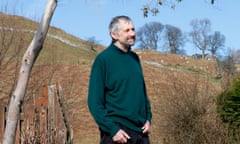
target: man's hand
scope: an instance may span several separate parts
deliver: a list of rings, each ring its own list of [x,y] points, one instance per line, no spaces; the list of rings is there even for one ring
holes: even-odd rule
[[[113,136],[113,141],[119,143],[124,144],[125,142],[126,144],[129,138],[130,140],[130,137],[126,132],[121,129]]]
[[[142,128],[143,135],[144,134],[149,134],[150,132],[150,122],[147,120]]]

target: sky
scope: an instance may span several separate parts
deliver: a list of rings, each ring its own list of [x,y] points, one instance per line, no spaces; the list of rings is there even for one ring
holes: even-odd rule
[[[240,32],[239,28],[240,24],[239,13],[240,15],[240,0],[215,0],[215,4],[211,5],[209,0],[182,0],[182,2],[176,4],[175,10],[170,8],[170,1],[175,2],[175,0],[161,0],[164,2],[169,1],[163,6],[159,6],[157,3],[158,0],[58,0],[58,4],[51,21],[51,26],[57,27],[70,34],[85,40],[94,37],[97,42],[106,46],[110,44],[111,40],[108,30],[109,21],[115,16],[120,15],[128,15],[132,20],[136,29],[137,30],[145,24],[151,22],[159,22],[164,25],[168,24],[180,28],[185,34],[192,30],[190,23],[193,20],[209,19],[211,22],[211,32],[218,31],[226,37],[225,48],[235,49],[236,50],[240,49],[240,40],[239,36]],[[29,18],[39,22],[44,11],[47,0],[0,0],[0,11]],[[150,12],[147,18],[143,17],[142,7],[147,4],[151,7],[155,7],[159,8],[159,13],[154,17]],[[200,51],[196,48],[184,46],[186,50],[192,53],[200,53]]]

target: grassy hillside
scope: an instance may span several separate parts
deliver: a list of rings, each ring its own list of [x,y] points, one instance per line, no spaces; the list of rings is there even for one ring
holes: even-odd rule
[[[86,42],[78,38],[68,34],[57,28],[51,27],[42,51],[34,67],[30,81],[27,94],[26,102],[32,102],[32,95],[41,95],[41,86],[45,84],[53,84],[57,81],[60,81],[63,88],[65,103],[71,125],[73,127],[74,137],[74,143],[79,144],[94,144],[98,143],[99,137],[98,129],[88,110],[87,103],[87,95],[89,75],[93,59],[96,57],[97,52],[90,49],[90,45]],[[221,80],[217,80],[213,78],[215,74],[215,65],[213,61],[199,60],[184,56],[167,54],[163,54],[159,52],[147,51],[136,51],[141,59],[147,87],[147,91],[152,105],[153,117],[151,139],[153,144],[157,144],[161,142],[166,138],[166,134],[164,134],[164,129],[168,128],[164,117],[164,113],[169,107],[173,107],[172,102],[167,106],[167,98],[173,94],[173,96],[181,96],[181,93],[175,93],[177,88],[180,87],[182,93],[187,92],[195,92],[202,93],[202,91],[207,92],[207,96],[213,96],[213,97],[221,91]],[[0,14],[0,20],[5,19],[0,22],[0,26],[5,27],[11,27],[20,30],[27,30],[25,31],[20,31],[18,36],[22,36],[23,42],[23,47],[22,54],[25,51],[33,36],[32,30],[33,31],[37,30],[38,24],[22,17]],[[197,90],[194,91],[193,86],[197,84]],[[104,48],[96,47],[96,50],[100,50]],[[214,111],[214,107],[208,110]],[[206,85],[208,89],[206,90]]]

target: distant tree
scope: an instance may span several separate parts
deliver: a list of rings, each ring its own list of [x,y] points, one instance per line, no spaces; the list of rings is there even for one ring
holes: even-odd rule
[[[240,50],[235,50],[237,51],[234,51],[233,55],[234,63],[236,63],[240,64]]]
[[[57,0],[48,0],[47,4],[46,5],[45,11],[42,17],[41,23],[40,23],[38,31],[36,32],[34,37],[23,57],[16,87],[11,97],[10,103],[8,108],[8,112],[6,126],[4,134],[3,143],[4,144],[14,144],[15,142],[16,133],[18,120],[21,106],[22,106],[25,95],[28,82],[33,65],[39,54],[42,48],[45,39],[47,34],[51,19],[57,4]]]
[[[168,48],[170,52],[170,53],[174,54],[181,53],[180,46],[181,48],[184,44],[184,39],[185,39],[183,34],[181,30],[179,28],[169,25],[165,25],[166,30],[165,33],[165,38],[167,41]]]
[[[220,33],[219,31],[215,31],[213,35],[209,35],[207,39],[208,41],[208,50],[211,52],[212,56],[216,56],[217,51],[219,51],[223,46],[224,48],[225,40],[225,36]]]
[[[137,41],[139,44],[139,48],[145,50],[157,50],[158,46],[158,42],[160,41],[160,36],[162,31],[164,27],[161,23],[157,22],[150,22],[152,23],[147,23],[143,26],[137,31]]]
[[[94,49],[99,43],[98,39],[97,41],[96,39],[93,35],[92,37],[90,37],[86,40],[90,46],[92,51],[93,49],[94,51]]]
[[[190,24],[191,25],[193,29],[190,33],[190,37],[192,37],[192,41],[195,46],[200,50],[201,50],[202,54],[202,59],[206,58],[205,57],[205,53],[207,49],[208,45],[208,38],[211,28],[211,23],[209,19],[205,19],[199,20],[195,19],[197,20],[192,20]]]
[[[234,57],[235,51],[230,48],[229,48],[226,55],[221,62],[221,66],[223,70],[226,74],[226,83],[224,87],[228,87],[230,85],[232,77],[233,77],[236,71],[236,68],[234,62]]]

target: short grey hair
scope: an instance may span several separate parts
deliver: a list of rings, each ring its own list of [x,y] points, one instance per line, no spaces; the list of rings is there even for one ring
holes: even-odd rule
[[[109,26],[109,30],[110,34],[111,32],[116,33],[119,31],[119,27],[120,21],[121,20],[128,22],[129,22],[133,21],[127,16],[121,15],[123,16],[119,16],[113,17],[113,18],[110,23]]]

